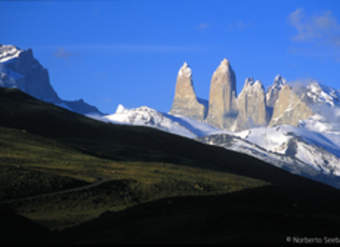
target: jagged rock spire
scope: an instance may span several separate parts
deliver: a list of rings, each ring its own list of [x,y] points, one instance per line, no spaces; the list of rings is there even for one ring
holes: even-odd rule
[[[222,128],[228,128],[233,124],[234,114],[237,109],[236,102],[236,77],[234,72],[228,60],[225,57],[213,74],[210,87],[209,106],[207,121],[213,125]]]
[[[281,76],[282,75],[277,75],[274,79],[273,85],[269,88],[266,95],[266,99],[268,107],[274,107],[274,105],[278,97],[279,93],[283,86],[287,83],[286,79]]]
[[[273,110],[273,114],[271,120],[269,124],[271,126],[285,124],[294,125],[294,126],[298,125],[299,121],[307,118],[311,116],[313,112],[309,106],[295,93],[289,85],[284,85],[280,91],[277,99],[274,106]]]
[[[176,115],[181,115],[191,117],[202,120],[205,118],[205,114],[206,110],[204,105],[199,102],[195,93],[192,80],[192,71],[188,64],[185,61],[178,73],[177,79],[174,99],[172,107],[169,113]]]
[[[238,104],[238,115],[235,129],[240,130],[249,128],[257,126],[263,126],[267,124],[267,112],[266,105],[265,90],[260,80],[255,81],[251,78],[246,78],[244,86],[237,100]]]

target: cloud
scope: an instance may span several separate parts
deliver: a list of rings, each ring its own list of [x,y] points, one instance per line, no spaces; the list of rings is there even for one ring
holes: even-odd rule
[[[333,16],[331,11],[326,11],[318,15],[310,16],[306,16],[304,9],[300,8],[294,11],[290,14],[288,18],[291,25],[296,29],[297,33],[292,39],[298,42],[319,42],[332,45],[340,48],[340,25],[336,18]]]
[[[72,56],[74,55],[74,54],[66,50],[64,49],[66,48],[62,48],[60,47],[54,52],[54,56],[58,58],[67,59]]]

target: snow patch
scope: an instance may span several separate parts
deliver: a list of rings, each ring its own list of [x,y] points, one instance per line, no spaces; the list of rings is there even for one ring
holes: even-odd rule
[[[116,123],[132,125],[145,126],[155,128],[175,134],[190,138],[195,138],[199,136],[206,135],[210,132],[217,130],[205,123],[185,117],[172,115],[164,113],[159,112],[153,109],[146,106],[139,107],[137,108],[127,109],[120,104],[114,114],[104,116],[103,120],[107,120]]]
[[[192,75],[192,71],[188,64],[185,61],[183,65],[180,69],[178,73],[179,78],[180,77],[185,76],[183,77],[191,78]]]
[[[10,60],[18,57],[22,51],[22,50],[17,49],[15,46],[9,45],[0,45],[0,63],[2,63],[6,62]]]

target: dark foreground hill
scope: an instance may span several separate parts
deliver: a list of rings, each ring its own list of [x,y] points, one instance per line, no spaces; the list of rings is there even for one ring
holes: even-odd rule
[[[286,244],[286,237],[336,237],[340,224],[340,195],[339,191],[330,187],[289,173],[246,155],[207,145],[188,139],[149,128],[108,124],[96,121],[55,106],[41,102],[17,90],[0,88],[0,177],[0,203],[12,210],[11,217],[28,217],[30,224],[41,224],[40,232],[48,231],[49,241],[60,243],[231,243],[269,243]],[[14,231],[17,236],[23,235],[26,226],[19,222],[20,230]],[[8,218],[0,223],[5,226],[12,220]],[[33,236],[33,241],[42,240]]]

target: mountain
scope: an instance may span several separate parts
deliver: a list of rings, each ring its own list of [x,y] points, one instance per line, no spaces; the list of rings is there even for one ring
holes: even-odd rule
[[[123,105],[119,105],[115,113],[110,115],[106,115],[101,117],[89,115],[88,116],[95,119],[106,122],[111,122],[117,124],[123,124],[139,126],[145,126],[154,128],[178,135],[190,138],[194,138],[204,136],[219,130],[216,128],[202,121],[179,115],[173,115],[159,112],[151,108],[144,106],[136,108],[130,109],[126,109]]]
[[[276,76],[272,85],[266,91],[259,79],[256,81],[248,77],[240,94],[236,95],[236,76],[230,64],[229,60],[224,59],[212,75],[208,105],[195,94],[192,81],[192,69],[185,63],[178,72],[174,101],[171,109],[170,114],[183,116],[203,121],[218,128],[233,131],[245,130],[257,126],[274,126],[284,124],[295,126],[299,125],[300,121],[306,120],[314,115],[324,111],[324,106],[332,106],[339,105],[340,100],[339,91],[323,86],[316,82],[302,83],[287,83],[287,80],[280,75]]]
[[[241,92],[236,99],[236,77],[228,60],[224,59],[213,74],[211,84],[211,92],[209,102],[197,97],[194,90],[192,80],[192,70],[185,62],[178,72],[175,96],[173,106],[169,114],[159,112],[147,107],[129,109],[119,106],[115,114],[103,115],[96,109],[82,101],[69,101],[61,100],[53,89],[50,83],[47,70],[34,58],[31,50],[24,51],[12,46],[1,45],[0,50],[0,80],[1,86],[12,88],[19,88],[37,98],[105,122],[145,126],[156,128],[160,130],[202,141],[237,151],[247,153],[277,166],[302,175],[337,186],[340,147],[339,142],[340,129],[337,124],[340,120],[340,92],[315,82],[287,84],[286,80],[279,75],[275,77],[273,85],[266,91],[261,82],[247,79]],[[229,140],[223,144],[224,135],[229,135],[237,145],[231,145]],[[285,136],[277,147],[273,142],[277,136]],[[281,125],[297,126],[297,128],[282,132],[286,127]],[[253,134],[245,135],[242,130],[248,131]],[[263,140],[267,140],[270,145],[265,145]],[[269,127],[265,128],[270,118]],[[257,138],[249,138],[252,136],[260,136]]]
[[[180,115],[184,115],[196,119],[203,120],[206,116],[206,112],[207,110],[204,104],[201,104],[197,98],[193,87],[192,76],[192,71],[186,62],[185,62],[178,72],[175,95],[172,107],[169,114]]]
[[[266,127],[249,129],[241,132],[217,133],[207,136],[198,138],[203,142],[213,145],[221,146],[227,149],[245,153],[293,173],[340,188],[340,148],[339,143],[340,139],[340,135],[334,136],[332,140],[325,135],[303,128],[284,125],[270,128]],[[335,138],[339,144],[333,143]]]
[[[2,245],[14,244],[28,234],[32,243],[69,245],[86,244],[123,244],[208,243],[260,245],[285,245],[288,236],[336,236],[339,228],[339,191],[329,186],[287,172],[251,156],[164,132],[153,128],[103,123],[72,112],[60,107],[40,101],[16,89],[0,88],[0,170],[0,196],[8,195],[12,196],[35,193],[28,198],[16,197],[10,202],[0,201],[12,210],[12,214],[0,210],[6,237],[0,239]],[[48,231],[37,224],[56,230]],[[74,187],[65,191],[65,185]],[[41,193],[46,190],[53,192],[47,194]],[[10,233],[14,238],[6,238]],[[121,106],[118,112],[124,112]]]
[[[310,117],[313,113],[311,109],[302,98],[299,98],[298,96],[289,85],[283,86],[275,103],[273,113],[271,120],[269,124],[271,126],[283,124],[287,124],[295,126],[299,123],[300,120],[304,120]]]
[[[131,109],[127,109],[120,105],[117,109],[116,113],[99,118],[94,118],[102,121],[107,122],[140,126],[147,126],[178,135],[198,140],[207,144],[221,146],[229,150],[240,152],[253,156],[268,163],[294,173],[326,183],[336,187],[340,187],[340,131],[337,132],[323,121],[325,121],[321,116],[302,121],[298,127],[286,125],[282,125],[274,127],[264,127],[250,128],[246,130],[232,132],[216,128],[208,124],[204,121],[200,121],[181,116],[175,116],[157,111],[148,107],[142,107]],[[321,128],[324,133],[319,133]],[[315,129],[318,125],[319,130]],[[315,126],[311,129],[309,126]]]
[[[240,130],[247,129],[258,126],[266,126],[268,119],[267,114],[267,108],[266,101],[265,90],[262,84],[259,80],[255,81],[251,78],[247,78],[244,86],[240,94],[237,99],[238,109],[238,114],[236,122],[236,126],[231,130]]]
[[[321,106],[324,105],[332,107],[340,106],[340,92],[332,88],[322,85],[316,81],[310,81],[310,82],[303,84],[295,83],[294,88],[295,92],[308,103]]]
[[[287,80],[280,75],[277,75],[274,79],[273,85],[269,87],[266,94],[266,102],[268,107],[273,108],[277,99],[279,95],[279,93],[283,86],[287,84]]]
[[[25,50],[20,49],[12,45],[0,45],[0,87],[13,88],[17,88],[37,98],[42,100],[68,109],[81,114],[92,113],[101,115],[102,113],[95,107],[88,104],[82,100],[70,101],[60,99],[51,85],[48,72],[34,57],[31,49]]]
[[[141,125],[156,128],[164,131],[194,139],[210,144],[221,146],[227,149],[248,154],[288,171],[329,184],[338,188],[340,185],[339,181],[340,157],[340,128],[338,124],[340,120],[340,92],[313,81],[308,83],[289,83],[279,75],[275,78],[272,86],[266,91],[261,82],[248,78],[236,101],[237,105],[236,120],[229,118],[231,127],[225,128],[219,128],[207,118],[202,120],[193,119],[189,113],[189,109],[176,115],[163,113],[147,107],[129,109],[119,106],[115,114],[109,115],[99,119],[106,122],[120,123],[134,125]],[[217,70],[229,69],[225,59]],[[205,102],[195,96],[196,101]],[[184,65],[181,69],[188,67]]]
[[[223,60],[213,74],[211,79],[209,101],[209,106],[207,118],[207,122],[219,128],[230,128],[234,120],[235,116],[235,111],[237,107],[236,102],[236,77],[234,72],[231,67],[230,63],[227,59],[223,59]]]

